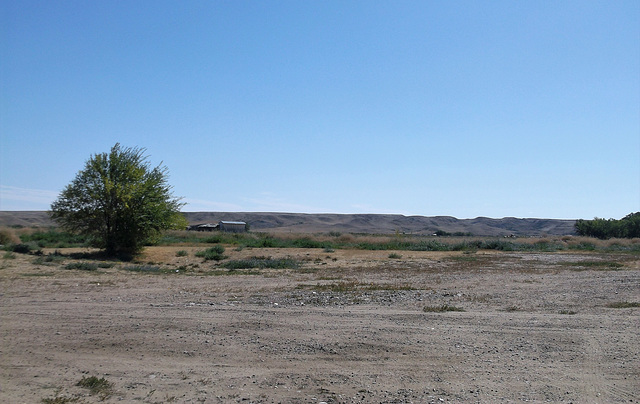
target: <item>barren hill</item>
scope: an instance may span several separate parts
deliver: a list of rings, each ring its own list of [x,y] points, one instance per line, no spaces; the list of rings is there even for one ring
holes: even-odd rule
[[[315,214],[252,212],[184,212],[189,224],[204,223],[215,223],[222,220],[247,222],[253,231],[305,233],[325,232],[368,233],[385,234],[398,232],[416,234],[432,234],[439,230],[451,233],[469,233],[480,236],[504,236],[513,234],[518,236],[555,235],[563,235],[574,234],[574,220],[541,219],[531,218],[507,218],[495,219],[483,217],[472,219],[459,219],[448,216],[410,216],[387,214]],[[0,211],[0,226],[48,227],[53,225],[46,212],[42,211]]]
[[[328,232],[332,231],[358,233],[393,233],[398,232],[418,234],[432,234],[439,230],[451,233],[461,232],[480,236],[533,235],[563,235],[574,234],[575,220],[502,218],[496,219],[481,217],[473,219],[459,219],[448,216],[437,216],[433,217],[384,214],[317,214],[233,212],[187,212],[185,214],[190,223],[205,223],[223,220],[242,221],[247,222],[253,231],[290,232],[300,233],[309,232]]]

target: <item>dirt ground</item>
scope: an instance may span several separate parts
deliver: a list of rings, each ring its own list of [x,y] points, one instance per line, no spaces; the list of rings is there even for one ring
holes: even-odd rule
[[[68,263],[86,260],[64,256],[49,260],[31,255],[7,254],[0,261],[1,308],[0,401],[8,403],[70,402],[215,403],[360,403],[521,402],[610,403],[640,401],[640,308],[633,306],[640,302],[640,260],[634,255],[572,252],[538,253],[479,251],[471,254],[435,252],[367,251],[304,249],[226,249],[230,260],[255,256],[295,258],[303,263],[301,268],[229,271],[193,255],[204,247],[149,247],[141,263],[161,270],[157,273],[126,270],[130,262],[96,270],[64,269]],[[107,380],[111,387],[97,392],[76,385],[81,379],[93,376]],[[446,307],[465,311],[438,311]]]

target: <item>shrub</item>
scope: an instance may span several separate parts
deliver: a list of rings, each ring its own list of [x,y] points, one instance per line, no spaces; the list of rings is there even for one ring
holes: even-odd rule
[[[205,259],[205,261],[210,260],[220,261],[227,257],[223,254],[225,250],[222,246],[217,245],[207,249],[203,251],[199,251],[195,254],[197,257],[201,257]]]
[[[296,269],[300,267],[300,262],[292,258],[283,258],[277,259],[262,257],[253,257],[249,259],[228,261],[222,265],[224,268],[231,269],[246,269],[250,268],[271,269]]]
[[[135,265],[131,266],[127,266],[122,269],[133,272],[152,273],[160,273],[162,272],[160,267],[152,265]],[[166,272],[168,271],[163,271]]]
[[[112,391],[113,384],[104,378],[98,378],[94,376],[89,377],[83,377],[76,385],[80,387],[86,388],[90,390],[91,394],[99,394],[103,401],[111,395]]]
[[[3,228],[1,229],[0,230],[0,245],[3,245],[16,244],[21,242],[21,239],[16,235],[14,230],[12,229],[7,228]]]
[[[25,234],[21,236],[22,242],[32,242],[37,243],[37,245],[43,248],[47,247],[58,248],[78,247],[87,245],[85,236],[67,232],[63,232],[52,229],[45,232],[39,231],[29,234]]]
[[[606,306],[609,308],[633,308],[640,307],[640,303],[636,302],[628,302],[624,301],[626,302],[617,302],[611,303]]]
[[[449,306],[448,304],[444,304],[440,306],[426,306],[423,308],[423,312],[445,312],[452,311],[462,312],[466,311],[462,308],[454,306]]]
[[[9,246],[9,250],[17,253],[26,254],[30,253],[33,247],[29,244],[19,243],[20,244],[16,244]]]
[[[74,262],[66,265],[65,268],[68,269],[84,270],[89,271],[94,271],[98,269],[98,265],[96,263],[86,262]]]
[[[188,252],[185,250],[180,250],[176,252],[176,257],[183,257],[188,256]]]

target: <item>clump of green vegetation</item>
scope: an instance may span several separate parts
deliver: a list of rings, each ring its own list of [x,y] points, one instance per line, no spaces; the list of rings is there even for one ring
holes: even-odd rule
[[[97,263],[89,262],[73,262],[66,265],[64,269],[72,269],[90,271],[94,271],[98,269],[98,265]]]
[[[15,259],[16,257],[16,256],[13,252],[9,251],[6,251],[3,255],[3,259]]]
[[[509,312],[514,312],[522,310],[517,306],[513,305],[515,306],[510,306],[504,309],[504,311]]]
[[[34,259],[33,263],[37,265],[51,265],[58,264],[62,263],[65,259],[65,258],[60,252],[56,250],[54,253],[46,255],[47,256],[39,256],[35,259]]]
[[[65,404],[69,403],[78,402],[79,398],[78,397],[74,397],[60,396],[56,395],[55,397],[51,398],[45,398],[41,400],[43,403],[48,404]]]
[[[20,237],[23,242],[33,242],[42,248],[59,248],[82,247],[87,245],[87,237],[82,235],[72,233],[63,231],[59,231],[55,229],[51,229],[47,231],[36,231],[38,232],[24,234]]]
[[[596,237],[600,239],[619,238],[635,238],[640,237],[640,212],[635,212],[628,215],[619,220],[613,219],[594,218],[593,220],[586,220],[580,219],[576,221],[575,226],[577,235]]]
[[[5,250],[15,252],[15,253],[26,254],[32,253],[33,250],[37,249],[37,245],[36,245],[32,243],[20,243],[16,244],[12,244],[6,247],[5,246]]]
[[[112,393],[113,384],[104,378],[97,378],[95,375],[90,377],[83,377],[76,385],[80,387],[86,388],[90,390],[91,394],[95,394],[100,395],[100,398],[104,400],[109,397]]]
[[[243,270],[233,269],[229,269],[227,270],[214,270],[201,273],[200,272],[201,275],[214,276],[237,275],[259,275],[262,273],[261,272],[254,270]]]
[[[451,306],[447,304],[443,304],[439,306],[426,306],[423,308],[423,312],[452,312],[450,311],[458,312],[462,312],[466,311],[462,308],[454,306]]]
[[[574,262],[564,263],[567,265],[574,267],[576,271],[584,270],[589,269],[605,271],[610,270],[620,270],[624,268],[624,265],[618,262],[612,261],[582,261],[580,262]]]
[[[640,252],[640,243],[634,243],[630,240],[606,244],[590,238],[577,238],[572,236],[539,238],[519,238],[475,237],[455,233],[451,235],[456,237],[438,237],[419,235],[387,235],[361,234],[332,232],[327,234],[303,234],[233,233],[206,234],[202,232],[184,231],[180,230],[165,233],[158,243],[164,245],[209,243],[214,244],[232,245],[238,248],[320,248],[327,252],[339,249],[381,250],[400,251],[468,251],[473,252],[481,250],[514,251],[554,251],[575,249],[580,250]]]
[[[159,266],[149,265],[131,265],[123,267],[124,270],[132,272],[149,273],[153,273],[157,274],[171,272],[168,270],[162,270]]]
[[[270,257],[251,257],[253,258],[238,260],[232,260],[224,263],[222,266],[228,269],[247,269],[251,268],[268,269],[296,269],[301,266],[300,261],[292,258],[279,258],[275,259]]]
[[[210,260],[220,261],[228,257],[223,254],[225,250],[221,245],[217,245],[207,249],[203,251],[199,251],[194,254],[198,257],[204,258],[205,261]]]
[[[608,304],[606,307],[611,308],[635,308],[640,307],[640,303],[638,302],[628,302],[624,301],[626,302],[616,302]]]
[[[184,257],[188,256],[188,252],[185,250],[180,250],[176,252],[176,257]]]
[[[402,255],[401,255],[397,253],[392,253],[388,255],[388,258],[393,259],[398,259],[402,258]]]

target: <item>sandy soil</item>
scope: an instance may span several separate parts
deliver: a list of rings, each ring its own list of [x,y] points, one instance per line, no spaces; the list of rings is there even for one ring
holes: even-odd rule
[[[247,249],[227,252],[231,259],[254,256],[295,257],[303,262],[302,268],[231,273],[194,256],[195,247],[149,248],[142,262],[166,270],[160,274],[125,271],[126,263],[93,271],[64,269],[72,257],[50,261],[20,254],[0,260],[1,308],[0,401],[8,403],[36,403],[55,398],[60,402],[163,402],[322,403],[554,402],[593,403],[638,402],[640,398],[640,308],[608,308],[616,302],[640,302],[640,263],[637,256],[578,253],[474,253],[397,252],[401,258],[389,258],[390,252]],[[111,390],[95,393],[75,385],[89,375],[112,382]],[[424,311],[445,305],[465,310],[442,312]],[[186,257],[176,257],[176,250],[189,250]]]

